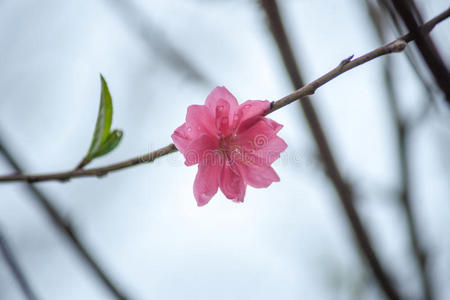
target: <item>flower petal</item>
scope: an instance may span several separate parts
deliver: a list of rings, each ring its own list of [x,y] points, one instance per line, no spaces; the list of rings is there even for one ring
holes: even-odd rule
[[[249,161],[250,163],[259,165],[264,164],[269,165],[279,158],[281,153],[287,148],[287,144],[279,137],[276,134],[282,126],[274,121],[263,117],[259,117],[258,121],[251,127],[237,135],[234,141],[241,151],[245,161]]]
[[[218,102],[221,99],[227,102],[229,102],[228,103],[230,107],[230,111],[235,111],[239,107],[238,103],[236,99],[226,88],[222,86],[222,87],[218,86],[208,95],[206,99],[205,104],[210,110],[213,113],[215,113]]]
[[[278,133],[283,127],[284,126],[276,122],[269,118],[263,118],[263,121],[274,130],[274,133]]]
[[[265,112],[270,108],[270,102],[266,100],[265,101],[259,100],[247,100],[239,106],[239,108],[235,115],[233,119],[234,123],[233,124],[233,128],[237,128],[238,133],[244,131],[253,125],[257,121],[259,117],[263,117]]]
[[[217,129],[218,133],[220,137],[224,137],[228,135],[230,131],[229,128],[229,120],[230,104],[226,101],[222,99],[220,99],[216,102],[217,104],[215,111],[215,125]]]
[[[196,201],[199,206],[203,206],[209,202],[210,200],[217,192],[219,184],[219,177],[221,169],[221,166],[217,164],[215,165],[211,165],[203,163],[200,163],[198,167],[198,172],[195,179],[193,188]]]
[[[207,134],[204,134],[192,141],[182,152],[185,158],[185,165],[190,166],[199,163],[199,162],[211,160],[211,158],[214,159],[215,153],[219,146],[219,140],[214,138]]]
[[[179,151],[183,153],[187,150],[188,146],[191,142],[192,138],[189,133],[187,129],[186,123],[183,123],[182,125],[177,128],[171,136],[172,139],[176,147]]]
[[[258,165],[254,164],[254,165],[241,164],[239,166],[242,175],[246,183],[253,187],[258,188],[265,188],[269,186],[273,182],[279,182],[280,178],[270,165]]]
[[[222,170],[219,182],[220,189],[227,198],[235,202],[243,202],[246,190],[246,186],[244,180],[236,166],[226,162],[222,169]]]
[[[280,154],[287,148],[287,145],[285,141],[281,138],[277,136],[272,137],[274,138],[269,139],[269,140],[265,147],[256,151],[255,154],[258,158],[262,159],[266,164],[271,165],[276,159],[280,158]]]
[[[210,134],[212,136],[217,136],[217,133],[215,129],[215,120],[213,115],[210,111],[206,105],[190,105],[188,108],[186,118],[186,128],[190,137],[194,138],[206,133]]]

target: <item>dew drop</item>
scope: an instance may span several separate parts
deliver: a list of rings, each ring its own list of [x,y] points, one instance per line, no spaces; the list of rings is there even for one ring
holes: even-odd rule
[[[224,107],[222,106],[224,105],[219,105],[218,107],[217,105],[217,110],[220,111],[222,111]]]
[[[192,131],[192,128],[189,126],[187,129],[188,132]]]

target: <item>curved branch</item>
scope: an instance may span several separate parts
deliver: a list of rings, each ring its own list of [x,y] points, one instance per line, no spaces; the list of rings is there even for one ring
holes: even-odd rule
[[[306,96],[314,94],[317,89],[342,74],[352,69],[379,57],[395,52],[399,52],[403,51],[407,44],[414,39],[414,35],[409,33],[394,41],[369,52],[353,60],[353,56],[343,60],[339,65],[327,73],[315,80],[290,94],[278,100],[271,103],[271,107],[267,114],[268,114]],[[144,155],[103,167],[73,170],[56,173],[30,175],[22,174],[15,174],[0,176],[0,182],[12,182],[17,181],[36,182],[56,180],[61,181],[66,181],[72,178],[81,177],[100,177],[112,172],[145,163],[153,162],[156,159],[177,151],[173,143]],[[436,25],[450,16],[450,8],[443,12],[420,27],[426,33],[430,32]]]

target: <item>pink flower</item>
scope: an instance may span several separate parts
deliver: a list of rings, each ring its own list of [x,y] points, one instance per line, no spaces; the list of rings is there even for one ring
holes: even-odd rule
[[[269,101],[249,100],[239,105],[235,97],[224,87],[216,87],[207,97],[204,105],[192,105],[187,108],[186,123],[177,128],[171,136],[176,147],[184,156],[186,166],[198,164],[198,171],[194,184],[194,195],[199,206],[205,205],[217,192],[219,187],[226,197],[236,202],[243,202],[247,184],[256,188],[264,188],[280,180],[271,165],[288,146],[277,134],[283,126],[268,118],[264,117],[264,113],[271,107]]]

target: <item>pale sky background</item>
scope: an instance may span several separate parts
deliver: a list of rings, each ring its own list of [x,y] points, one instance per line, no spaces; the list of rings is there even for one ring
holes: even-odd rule
[[[183,122],[188,104],[200,104],[216,85],[225,85],[240,102],[250,99],[277,99],[293,91],[274,43],[267,29],[263,13],[255,1],[211,1],[203,0],[129,1],[138,13],[131,18],[123,3],[128,0],[66,1],[0,1],[0,135],[29,173],[66,170],[75,167],[89,146],[98,108],[101,72],[108,82],[114,103],[113,127],[124,130],[123,142],[114,152],[93,162],[92,167],[130,158],[169,144],[172,131]],[[274,166],[282,181],[264,189],[248,188],[244,204],[235,204],[219,193],[204,208],[197,207],[191,190],[197,167],[185,167],[181,153],[171,154],[152,164],[127,169],[101,178],[75,179],[67,183],[51,182],[36,184],[50,197],[53,204],[68,218],[93,254],[123,291],[135,299],[379,299],[382,295],[370,283],[355,246],[352,234],[335,193],[323,173],[298,105],[293,103],[269,116],[285,126],[279,134],[290,146]],[[393,193],[397,187],[398,177],[391,123],[381,77],[382,63],[381,58],[349,72],[320,89],[313,98],[342,171],[358,188],[358,208],[385,266],[394,276],[403,293],[413,299],[419,289],[402,212]],[[20,183],[0,184],[0,224],[40,299],[113,299],[70,245],[56,229]],[[306,81],[311,81],[329,70],[351,54],[361,55],[379,45],[362,0],[280,0],[280,9]],[[439,299],[450,299],[450,237],[447,231],[450,225],[450,115],[443,107],[434,110],[413,133],[411,141],[415,173],[413,203],[425,240],[433,255],[432,265]],[[408,64],[403,53],[392,56],[404,117],[414,116],[424,101],[421,86]],[[200,82],[167,60],[167,49],[162,47],[161,38],[171,44],[208,78],[208,82]],[[2,257],[0,261],[0,300],[24,299]],[[446,62],[450,66],[450,23],[448,19],[432,33]],[[425,20],[448,8],[448,0],[421,0]],[[0,157],[0,174],[8,174],[12,170]]]

